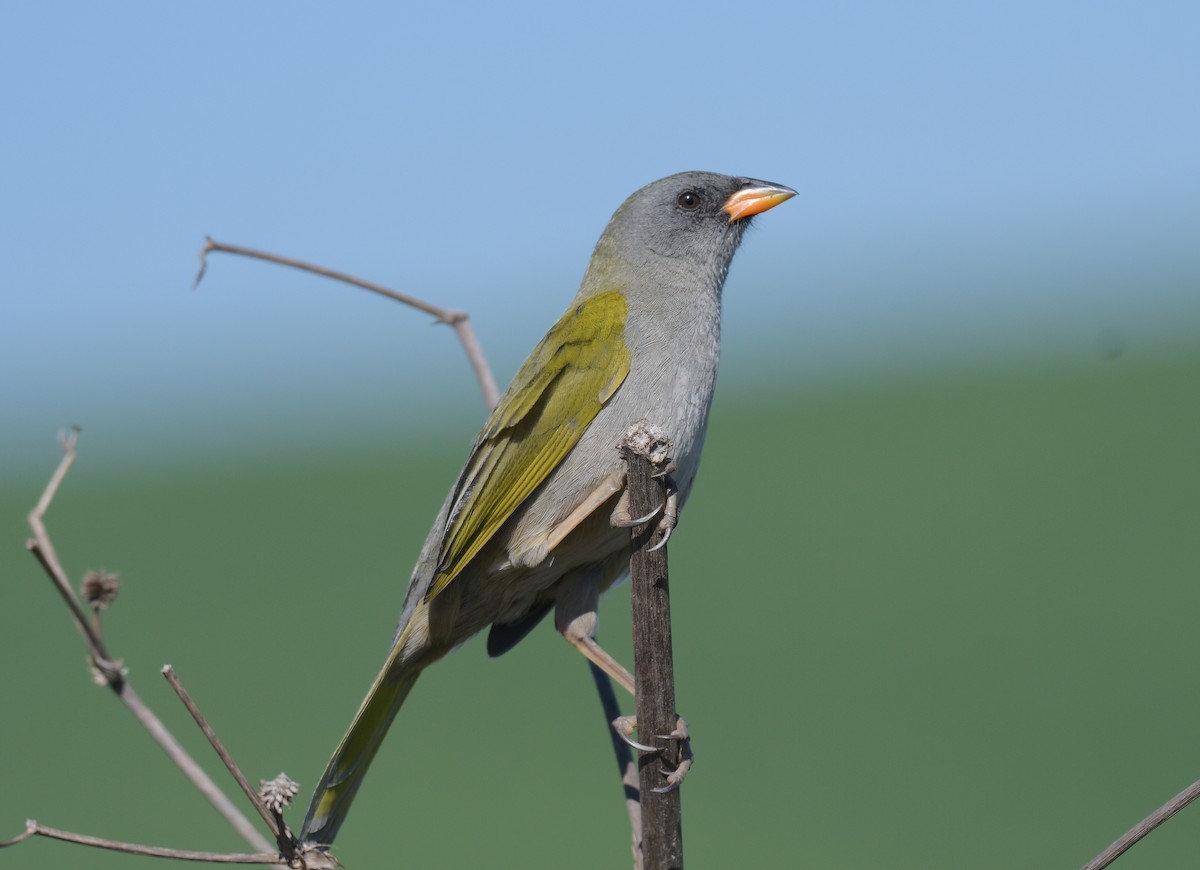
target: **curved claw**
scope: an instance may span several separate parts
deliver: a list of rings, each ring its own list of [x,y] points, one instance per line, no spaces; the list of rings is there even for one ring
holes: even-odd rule
[[[667,525],[663,530],[663,535],[659,542],[651,547],[648,552],[654,552],[666,545],[674,527],[671,525]]]
[[[661,787],[652,789],[654,793],[664,794],[678,789],[690,769],[693,760],[690,754],[683,759],[678,767],[667,776],[667,784]]]
[[[616,528],[632,528],[647,522],[659,514],[664,509],[665,504],[659,506],[645,516],[640,518],[632,519],[617,519],[615,518],[611,520],[611,525]]]
[[[658,735],[658,739],[681,741],[681,760],[674,770],[663,773],[667,780],[664,786],[651,790],[656,793],[664,794],[678,789],[690,770],[694,760],[694,755],[691,749],[687,723],[683,718],[679,717],[675,728],[669,735]],[[636,741],[631,736],[636,726],[636,716],[622,716],[612,721],[611,725],[622,740],[633,748],[646,752],[662,753],[662,748],[650,746]]]
[[[659,747],[650,746],[639,742],[632,738],[633,732],[636,728],[636,716],[622,716],[612,721],[611,725],[621,739],[632,748],[646,752],[657,752],[661,751]]]
[[[662,469],[656,472],[651,475],[652,479],[656,479],[668,476],[674,472],[678,467],[677,463],[673,458],[668,460],[666,466]]]
[[[658,524],[658,530],[662,535],[661,539],[650,548],[649,552],[653,552],[666,545],[673,530],[678,525],[678,492],[673,480],[668,479],[667,496],[662,509],[662,515]]]
[[[677,721],[675,729],[670,733],[666,735],[656,735],[656,739],[669,740],[678,740],[686,743],[690,741],[690,737],[686,720],[681,717],[677,717]]]
[[[666,785],[652,790],[656,793],[668,793],[678,788],[688,774],[694,760],[694,755],[691,749],[687,723],[683,718],[679,716],[675,729],[669,734],[658,739],[671,739],[681,741],[681,758],[677,767],[669,773],[663,772],[667,780]]]

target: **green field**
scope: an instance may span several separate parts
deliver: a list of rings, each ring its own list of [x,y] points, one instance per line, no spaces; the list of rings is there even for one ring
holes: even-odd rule
[[[1159,361],[1103,360],[1068,370],[970,376],[766,403],[722,383],[699,485],[671,546],[679,707],[692,726],[697,763],[683,793],[685,846],[690,868],[1077,868],[1152,808],[1200,776],[1197,616],[1200,612],[1200,355]],[[216,776],[219,769],[157,671],[170,661],[253,781],[286,770],[308,792],[384,656],[412,560],[473,433],[447,434],[451,448],[390,444],[344,456],[337,446],[271,464],[232,458],[157,474],[105,475],[105,458],[86,449],[49,519],[67,570],[120,569],[124,590],[105,626],[111,647],[126,658],[134,685]],[[508,656],[490,662],[478,638],[428,672],[399,718],[341,836],[337,854],[350,868],[628,867],[628,830],[607,739],[584,662],[545,626]],[[22,546],[36,485],[0,495],[4,712],[0,720],[0,838],[18,834],[26,817],[86,833],[183,848],[245,850],[106,691],[91,686],[79,641],[62,606]],[[1122,870],[1194,866],[1200,853],[1200,808],[1190,808],[1118,862]],[[37,840],[0,854],[0,866],[30,868],[151,866],[149,861]],[[623,587],[604,600],[602,640],[629,662],[628,591]]]

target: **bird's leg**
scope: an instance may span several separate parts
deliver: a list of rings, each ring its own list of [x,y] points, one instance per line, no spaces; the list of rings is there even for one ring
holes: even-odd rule
[[[617,553],[605,562],[570,573],[561,580],[557,590],[555,606],[555,625],[565,640],[632,695],[636,693],[634,677],[628,670],[599,645],[595,638],[598,625],[598,607],[601,588],[605,588],[621,575],[628,562],[624,553]]]
[[[594,571],[586,571],[564,581],[557,598],[555,618],[556,626],[565,639],[591,662],[619,684],[636,699],[636,686],[634,676],[602,647],[595,639],[598,622],[598,608],[599,592]],[[686,720],[679,716],[674,730],[668,735],[655,735],[660,740],[681,740],[681,760],[678,766],[667,775],[667,783],[659,791],[669,791],[678,787],[690,769],[693,759]],[[645,752],[661,752],[663,748],[644,744],[633,739],[632,735],[637,725],[636,716],[621,716],[610,723],[620,738],[632,748]]]
[[[564,638],[591,662],[595,664],[632,695],[635,695],[634,677],[631,673],[606,651],[600,645],[593,637],[586,636],[576,636],[569,630],[563,632]]]
[[[593,512],[625,486],[625,473],[623,468],[607,475],[600,483],[570,514],[551,529],[546,538],[546,551],[551,552],[581,523]]]

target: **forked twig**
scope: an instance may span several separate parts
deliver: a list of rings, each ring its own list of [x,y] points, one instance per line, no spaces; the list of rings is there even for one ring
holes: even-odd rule
[[[271,853],[269,843],[184,750],[130,686],[120,663],[109,656],[101,634],[97,611],[90,621],[80,604],[61,565],[44,524],[44,515],[77,455],[75,449],[79,431],[77,427],[59,437],[65,453],[28,520],[35,536],[27,545],[59,591],[87,645],[97,671],[163,749],[236,830],[261,853],[253,855],[229,855],[141,846],[61,831],[31,821],[25,833],[0,846],[12,845],[37,835],[131,853],[188,860],[239,863],[282,864],[297,858],[292,838],[279,813],[270,811],[229,756],[168,665],[163,672],[276,838],[282,855]],[[489,410],[498,404],[499,390],[465,312],[448,310],[350,275],[283,256],[208,239],[200,254],[201,266],[193,285],[198,285],[206,272],[208,252],[225,252],[273,262],[351,284],[431,314],[438,322],[453,326],[467,356]],[[620,767],[632,831],[636,867],[641,868],[641,818],[635,766],[626,746],[614,738],[614,750]],[[620,715],[615,696],[606,675],[594,674],[608,722]]]
[[[1175,815],[1200,796],[1200,781],[1197,781],[1165,803],[1115,841],[1099,855],[1084,866],[1083,870],[1102,870],[1110,865],[1125,852],[1153,830]]]
[[[204,277],[207,267],[207,255],[211,252],[223,252],[262,260],[294,268],[353,285],[417,309],[435,317],[437,322],[453,326],[490,409],[498,402],[499,393],[489,366],[465,312],[443,308],[372,282],[357,278],[346,273],[276,254],[240,246],[218,242],[208,237],[200,253],[201,265],[192,286],[197,286]]]
[[[278,822],[279,816],[268,808],[259,795],[251,786],[244,774],[232,758],[189,694],[180,682],[172,666],[168,664],[163,667],[162,674],[171,686],[241,789],[254,806],[275,837],[282,855],[290,861],[296,853],[290,832]]]
[[[38,560],[71,612],[74,621],[84,639],[97,672],[150,735],[234,829],[255,849],[265,853],[271,850],[271,844],[250,822],[190,756],[133,689],[121,664],[110,656],[102,639],[80,604],[57,555],[45,525],[45,516],[62,482],[75,460],[79,428],[75,427],[59,437],[64,455],[28,519],[35,538],[27,542],[27,547]]]
[[[182,850],[116,841],[65,831],[40,824],[34,820],[27,820],[25,832],[9,840],[0,842],[0,848],[10,847],[36,835],[72,843],[129,854],[198,862],[240,864],[282,865],[287,861],[277,853],[267,852],[254,854],[240,853],[219,853],[202,851]]]
[[[63,457],[53,473],[37,503],[28,516],[28,522],[35,537],[25,544],[45,570],[71,612],[75,623],[88,645],[95,665],[103,673],[120,670],[111,661],[102,639],[94,629],[79,602],[57,555],[44,523],[44,518],[54,497],[76,458],[76,446],[81,429],[77,425],[59,433],[59,443],[63,450]]]

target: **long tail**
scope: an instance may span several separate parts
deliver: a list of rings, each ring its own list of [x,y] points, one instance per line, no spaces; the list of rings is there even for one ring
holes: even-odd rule
[[[403,634],[393,647],[392,653],[374,682],[347,732],[330,760],[310,803],[301,833],[301,840],[311,844],[328,845],[332,844],[370,765],[392,722],[423,669],[423,664],[403,664],[397,657],[404,640]]]

